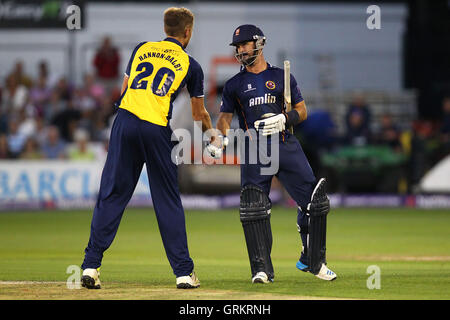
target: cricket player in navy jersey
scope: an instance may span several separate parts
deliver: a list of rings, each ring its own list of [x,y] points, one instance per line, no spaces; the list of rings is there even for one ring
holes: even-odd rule
[[[174,144],[171,140],[172,131],[170,127],[173,102],[184,85],[190,94],[193,120],[202,122],[203,131],[212,129],[210,117],[204,106],[204,76],[200,64],[184,51],[192,36],[194,17],[192,12],[184,8],[169,8],[164,13],[164,30],[167,36],[164,40],[156,42],[142,42],[134,50],[129,61],[123,81],[121,98],[118,104],[118,112],[112,128],[107,158],[102,174],[98,198],[93,214],[90,236],[82,266],[82,286],[89,288],[100,289],[99,270],[104,253],[110,246],[116,234],[124,209],[132,196],[145,162],[147,171],[155,213],[166,254],[176,278],[177,288],[197,288],[200,283],[194,272],[194,264],[188,249],[184,212],[180,197],[177,179],[177,166],[172,162],[171,153]]]
[[[286,113],[284,99],[284,70],[270,64],[266,61],[262,52],[266,39],[262,31],[254,25],[242,25],[234,30],[231,44],[236,50],[235,56],[242,65],[240,72],[226,82],[223,92],[221,110],[216,127],[224,135],[212,143],[207,151],[216,158],[220,158],[234,112],[239,116],[240,129],[258,131],[257,139],[261,141],[261,135],[266,137],[268,142],[274,139],[279,139],[279,167],[275,175],[298,205],[297,225],[303,245],[299,260],[296,265],[298,269],[311,273],[323,280],[335,280],[336,274],[327,268],[325,256],[326,246],[326,218],[330,208],[328,197],[325,190],[325,179],[316,179],[298,140],[287,129],[307,119],[307,112],[305,103],[294,77],[290,74],[290,82],[292,110]],[[274,271],[271,259],[272,235],[270,223],[271,203],[269,195],[273,175],[263,175],[261,170],[265,165],[260,162],[248,164],[247,153],[246,157],[241,166],[241,192],[240,219],[242,223],[249,257],[253,283],[268,283],[274,280]],[[247,144],[252,142],[247,139],[245,149],[250,150]]]

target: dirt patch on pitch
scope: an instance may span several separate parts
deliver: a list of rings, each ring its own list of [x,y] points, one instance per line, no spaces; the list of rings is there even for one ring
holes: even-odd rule
[[[76,289],[69,289],[66,283],[62,282],[15,281],[0,281],[0,300],[336,300],[339,298],[325,297],[301,296],[285,295],[266,293],[254,293],[226,290],[214,290],[201,288],[190,290],[182,290],[174,288],[168,288],[162,287],[158,288],[127,284],[119,284],[111,283],[107,286],[99,290],[89,290],[84,288]]]

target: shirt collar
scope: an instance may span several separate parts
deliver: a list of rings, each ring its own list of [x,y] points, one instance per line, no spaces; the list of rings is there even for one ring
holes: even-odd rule
[[[248,72],[245,67],[246,66],[241,65],[240,68],[240,72],[244,72],[242,73]],[[274,67],[267,61],[266,60],[267,65],[267,69],[265,70],[271,69]]]
[[[168,37],[166,38],[162,41],[167,41],[172,42],[178,45],[182,48],[183,48],[182,44],[177,40],[174,38]]]

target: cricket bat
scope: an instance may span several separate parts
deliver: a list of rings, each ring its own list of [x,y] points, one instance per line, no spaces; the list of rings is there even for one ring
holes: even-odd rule
[[[284,64],[284,96],[286,112],[290,112],[292,108],[291,104],[291,100],[290,79],[290,61],[285,59]],[[290,133],[293,134],[293,128],[292,125],[289,129]]]

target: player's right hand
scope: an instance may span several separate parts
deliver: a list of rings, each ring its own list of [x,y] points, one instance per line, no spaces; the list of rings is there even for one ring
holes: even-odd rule
[[[254,127],[255,127],[257,131],[261,132],[263,136],[271,135],[282,131],[285,130],[286,116],[283,114],[277,114],[279,115],[274,115],[254,122]]]

